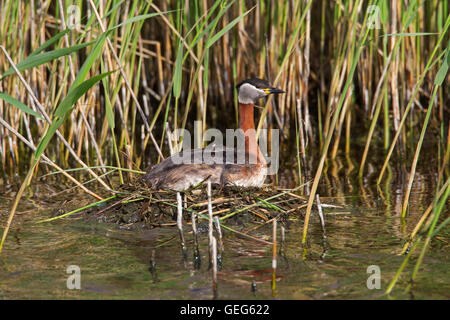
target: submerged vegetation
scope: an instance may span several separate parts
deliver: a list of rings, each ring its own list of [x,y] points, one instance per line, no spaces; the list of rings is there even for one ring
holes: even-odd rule
[[[299,238],[306,251],[309,220],[317,195],[320,184],[335,160],[341,156],[346,159],[347,175],[362,184],[375,183],[384,200],[382,184],[390,185],[396,179],[404,179],[399,220],[408,218],[409,200],[419,165],[429,166],[433,174],[434,198],[405,243],[401,253],[407,253],[405,260],[387,290],[391,291],[402,271],[418,248],[422,248],[411,276],[414,280],[431,241],[449,222],[447,205],[450,189],[450,95],[448,88],[450,57],[450,15],[447,1],[435,0],[420,1],[348,0],[243,1],[239,0],[159,1],[90,0],[86,1],[30,1],[0,0],[0,182],[5,185],[19,179],[21,185],[7,219],[3,220],[2,249],[22,196],[35,177],[66,184],[68,189],[79,188],[92,197],[93,202],[111,198],[120,191],[114,173],[121,184],[129,184],[147,167],[160,161],[169,154],[169,145],[173,142],[176,151],[180,141],[167,141],[171,131],[178,128],[194,129],[194,120],[201,121],[197,134],[202,145],[201,134],[211,127],[222,129],[237,127],[237,104],[235,87],[241,80],[252,77],[264,78],[287,93],[264,102],[256,118],[257,128],[281,129],[280,158],[286,153],[293,168],[289,183],[276,174],[265,182],[284,187],[297,187],[286,201],[298,198],[302,208],[306,208],[303,233]],[[271,198],[255,195],[256,205],[278,210]],[[421,163],[425,147],[434,154],[435,163]],[[406,172],[406,178],[391,173],[397,167]],[[371,156],[380,160],[368,166]]]

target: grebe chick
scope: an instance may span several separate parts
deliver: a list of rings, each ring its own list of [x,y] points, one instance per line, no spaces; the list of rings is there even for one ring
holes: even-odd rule
[[[168,158],[151,168],[142,178],[143,182],[153,189],[182,191],[208,180],[213,184],[226,185],[233,185],[243,187],[262,187],[267,174],[267,165],[264,157],[260,150],[257,142],[254,121],[254,105],[258,100],[271,94],[284,93],[282,90],[272,87],[265,80],[253,78],[245,80],[237,85],[239,108],[239,126],[245,137],[245,150],[240,150],[236,148],[215,147],[202,149],[184,150]],[[210,159],[214,159],[214,163],[205,159],[206,153]],[[191,159],[183,164],[179,159]],[[245,155],[245,160],[242,165],[238,159],[242,159]],[[202,161],[193,161],[200,158]]]

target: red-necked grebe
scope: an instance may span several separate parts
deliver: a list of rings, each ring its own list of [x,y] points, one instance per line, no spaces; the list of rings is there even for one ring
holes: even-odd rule
[[[257,142],[254,121],[254,105],[259,99],[274,93],[283,93],[284,91],[270,86],[267,81],[253,78],[242,81],[237,87],[239,107],[239,125],[245,136],[245,163],[237,162],[239,150],[222,147],[217,147],[208,151],[214,159],[218,159],[217,155],[223,160],[212,163],[204,160],[203,156],[205,149],[184,150],[168,158],[151,168],[141,179],[152,189],[183,191],[204,181],[210,180],[212,184],[227,185],[233,185],[243,187],[262,187],[267,174],[266,160],[260,150]],[[186,163],[180,163],[180,158],[193,160]],[[201,159],[200,163],[194,160]],[[251,162],[249,159],[257,160]]]

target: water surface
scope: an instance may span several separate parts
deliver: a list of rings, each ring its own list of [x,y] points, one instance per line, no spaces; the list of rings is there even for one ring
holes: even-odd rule
[[[63,187],[38,183],[32,186],[33,192],[23,198],[6,243],[1,259],[0,298],[11,299],[209,299],[213,297],[211,275],[208,264],[208,248],[207,233],[200,233],[201,269],[195,269],[193,262],[193,239],[190,227],[185,224],[185,234],[188,250],[187,261],[182,259],[177,229],[171,226],[158,228],[129,228],[125,225],[102,223],[79,215],[49,223],[35,224],[41,219],[85,205],[93,200],[83,194],[73,191],[55,196]],[[338,169],[334,175],[332,166],[319,189],[323,203],[338,206],[325,209],[328,246],[324,247],[322,231],[316,213],[312,216],[309,239],[310,249],[305,257],[300,244],[304,218],[299,214],[292,216],[284,225],[286,229],[286,241],[278,255],[278,267],[276,273],[276,288],[272,291],[272,246],[264,244],[224,231],[223,269],[218,273],[218,299],[359,299],[388,298],[382,294],[403,260],[403,256],[398,255],[406,238],[432,200],[435,177],[426,172],[418,174],[411,198],[408,218],[404,222],[400,217],[403,183],[389,183],[377,188],[369,177],[359,182],[348,178],[345,170]],[[413,264],[409,264],[390,298],[407,299],[450,299],[448,226],[431,243],[411,293],[404,293]],[[0,201],[0,221],[5,222],[18,185],[10,184],[2,187]],[[81,271],[81,290],[68,290],[66,283],[69,276],[66,272],[68,265],[78,265]],[[381,274],[381,289],[368,290],[366,283],[368,278],[367,268],[372,265],[380,266]],[[272,225],[270,224],[250,234],[255,237],[271,241]],[[230,226],[244,232],[254,226],[253,221],[238,223],[229,222]],[[150,261],[154,250],[155,273],[150,272]],[[278,236],[278,249],[280,249],[280,230]]]

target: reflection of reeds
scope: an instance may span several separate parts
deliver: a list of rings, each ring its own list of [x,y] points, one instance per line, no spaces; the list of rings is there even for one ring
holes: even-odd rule
[[[441,188],[439,192],[437,192],[432,204],[429,206],[416,226],[410,236],[402,251],[402,254],[407,253],[403,261],[394,277],[389,284],[385,294],[390,294],[394,288],[399,279],[401,274],[407,265],[412,255],[415,251],[419,243],[422,243],[422,249],[417,260],[410,277],[410,281],[405,291],[410,291],[423,261],[423,258],[428,248],[433,237],[450,222],[450,217],[448,217],[438,225],[439,218],[444,211],[445,204],[447,203],[450,195],[450,177]],[[416,236],[419,230],[421,230],[420,234]]]
[[[136,172],[122,174],[123,168],[136,169],[163,159],[169,148],[165,138],[171,135],[168,128],[191,128],[194,119],[201,121],[200,134],[210,127],[236,127],[237,105],[235,86],[240,80],[253,76],[265,78],[286,91],[285,95],[266,100],[257,126],[282,129],[282,147],[296,142],[298,185],[315,175],[312,185],[307,184],[304,193],[309,195],[303,237],[305,243],[315,194],[327,168],[332,167],[340,154],[345,154],[350,174],[354,174],[349,154],[356,154],[360,158],[358,175],[362,178],[368,173],[373,150],[382,150],[382,166],[372,163],[379,184],[385,179],[387,187],[392,177],[390,166],[397,150],[413,159],[405,164],[409,169],[409,179],[403,195],[402,216],[406,216],[412,187],[419,183],[416,178],[424,142],[433,140],[440,150],[437,176],[449,176],[450,136],[448,129],[449,97],[441,83],[447,79],[449,11],[447,1],[322,1],[300,0],[279,2],[258,1],[250,6],[244,1],[143,1],[96,1],[80,2],[81,26],[72,30],[66,29],[68,1],[46,1],[39,7],[32,1],[5,0],[0,5],[0,78],[0,152],[1,178],[28,174],[14,204],[3,235],[2,246],[24,188],[39,171],[48,172],[50,166],[63,173],[67,182],[101,201],[114,188],[108,177],[107,167],[114,164],[122,184]],[[371,28],[367,9],[372,5],[379,9],[379,28]],[[74,167],[85,169],[74,172],[66,170]],[[228,209],[230,217],[240,211]]]

